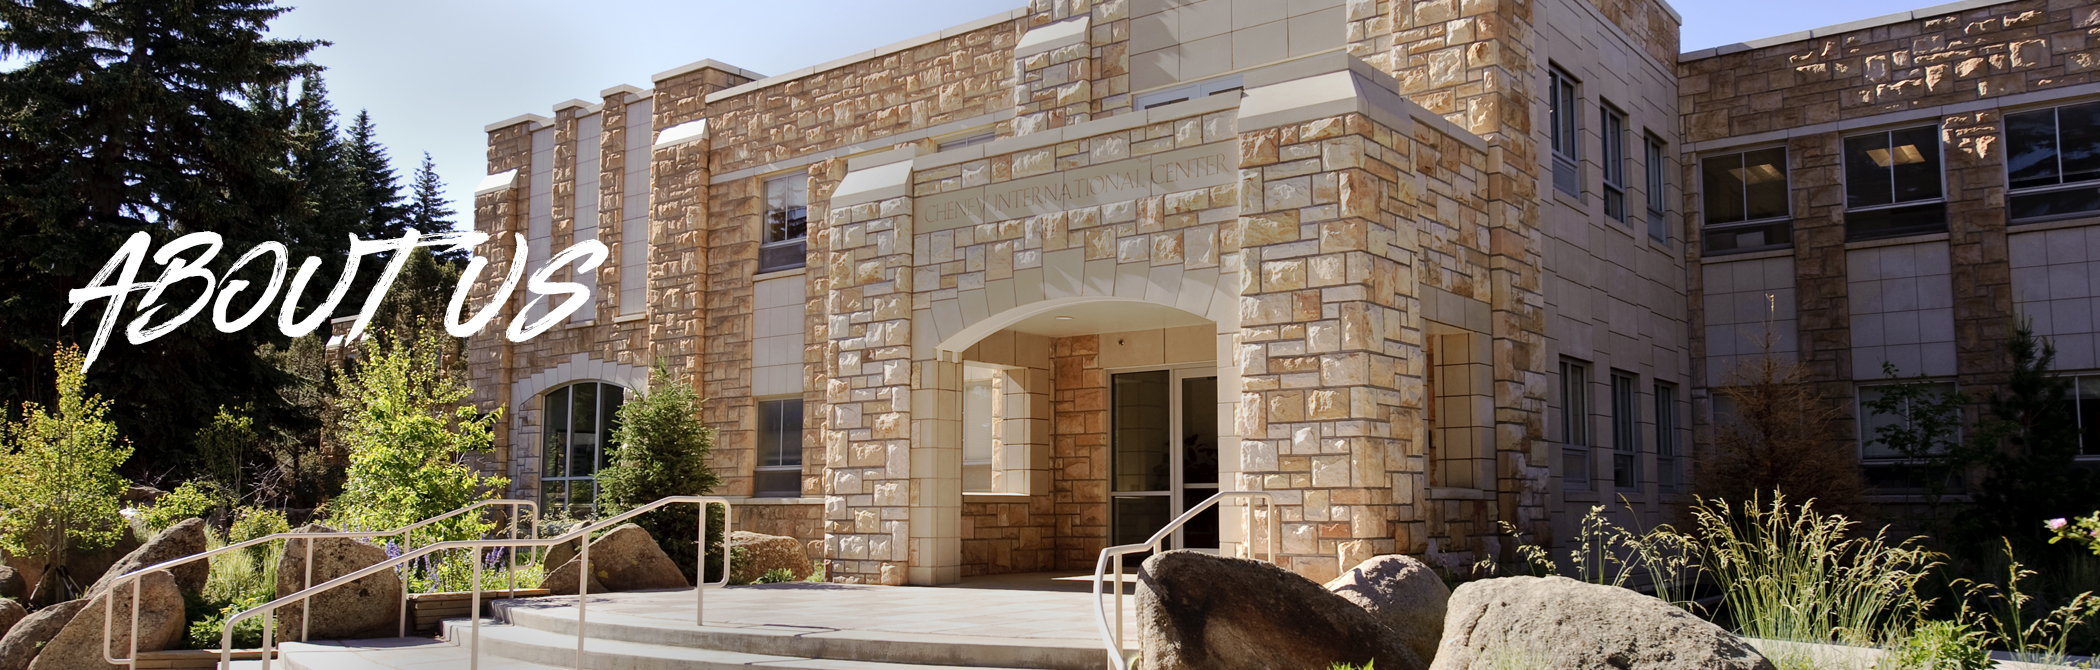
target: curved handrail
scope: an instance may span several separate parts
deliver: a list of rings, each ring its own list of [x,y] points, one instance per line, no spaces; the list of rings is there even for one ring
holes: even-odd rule
[[[110,654],[114,598],[105,598],[102,651],[106,663],[136,668],[138,612],[142,577],[152,572],[170,569],[223,554],[275,541],[306,539],[305,577],[301,584],[312,585],[312,540],[325,539],[367,539],[401,534],[404,540],[404,550],[411,532],[483,507],[507,506],[511,508],[511,535],[515,538],[519,506],[531,508],[534,520],[532,534],[538,535],[538,510],[536,502],[519,499],[493,499],[486,500],[399,528],[382,531],[283,532],[252,539],[215,549],[170,560],[124,573],[112,579],[106,592],[113,593],[127,581],[132,585],[131,647],[128,658],[119,659]],[[511,581],[515,591],[515,563],[513,559]],[[403,605],[405,609],[406,593],[404,588]],[[302,629],[302,641],[306,631]]]
[[[1278,558],[1277,547],[1280,525],[1274,493],[1266,491],[1222,491],[1193,506],[1141,543],[1114,546],[1103,549],[1098,557],[1093,583],[1094,613],[1098,631],[1106,648],[1112,670],[1130,670],[1133,657],[1126,656],[1122,643],[1124,630],[1121,604],[1123,591],[1123,556],[1144,551],[1158,552],[1167,539],[1199,514],[1229,498],[1243,498],[1262,501],[1268,513],[1267,557],[1273,565]],[[1113,560],[1115,581],[1113,604],[1115,623],[1112,632],[1106,611],[1102,608],[1102,591]],[[1248,533],[1254,531],[1254,507],[1250,504],[1243,507]],[[1244,538],[1244,543],[1251,544],[1250,538]]]
[[[231,669],[232,635],[239,621],[273,613],[278,608],[308,599],[314,595],[405,564],[427,555],[451,549],[481,549],[489,546],[518,547],[552,547],[582,538],[578,555],[578,613],[576,667],[580,670],[583,664],[588,589],[590,533],[671,504],[699,504],[699,539],[703,544],[707,535],[707,506],[720,503],[725,509],[725,562],[729,528],[734,519],[732,504],[725,498],[710,496],[669,496],[603,520],[586,523],[558,536],[548,538],[459,540],[435,543],[371,565],[238,613],[226,619],[222,633],[220,669]],[[473,560],[473,587],[469,612],[474,632],[470,654],[470,666],[478,668],[481,560]],[[274,617],[263,618],[262,670],[270,670],[273,647]],[[731,572],[725,564],[721,580],[713,583],[695,583],[696,626],[700,620],[706,585],[726,586]],[[696,551],[696,581],[704,578],[706,551]]]

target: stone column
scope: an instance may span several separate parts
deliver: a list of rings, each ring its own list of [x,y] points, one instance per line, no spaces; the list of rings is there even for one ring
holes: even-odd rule
[[[472,252],[490,261],[473,283],[462,319],[486,307],[516,259],[512,233],[523,233],[526,202],[523,188],[531,171],[531,131],[546,119],[531,114],[487,126],[490,177],[477,188],[474,203],[474,230],[490,235],[490,240]],[[482,331],[468,338],[467,351],[472,403],[485,409],[513,407],[510,389],[513,380],[512,347],[502,332],[522,298],[515,294]],[[535,444],[516,445],[511,428],[516,419],[508,417],[495,425],[495,452],[489,462],[508,464],[513,493],[536,497],[538,474]]]

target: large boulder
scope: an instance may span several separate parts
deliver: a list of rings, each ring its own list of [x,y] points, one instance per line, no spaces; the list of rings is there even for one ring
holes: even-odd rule
[[[1432,670],[1487,669],[1517,663],[1549,668],[1613,668],[1619,670],[1772,670],[1773,666],[1747,643],[1722,629],[1658,599],[1618,587],[1590,584],[1558,576],[1490,579],[1463,584],[1451,594],[1444,631]]]
[[[201,553],[207,550],[207,538],[205,521],[193,518],[177,523],[162,531],[109,567],[86,593],[91,596],[106,589],[121,575],[165,562]],[[199,560],[170,569],[183,593],[200,593],[209,575],[208,561]]]
[[[590,592],[685,588],[691,586],[676,564],[665,553],[647,531],[634,524],[623,524],[590,544]],[[577,579],[581,554],[547,574],[543,587],[558,595],[571,595],[577,592]]]
[[[4,638],[5,633],[30,614],[23,606],[12,600],[0,599],[0,638]]]
[[[387,570],[366,576],[348,584],[314,595],[305,603],[291,604],[278,609],[277,631],[284,639],[299,640],[307,604],[312,605],[313,617],[305,638],[313,640],[394,637],[399,635],[402,581],[394,571]],[[306,586],[318,585],[389,559],[386,549],[353,539],[327,538],[312,541],[313,566],[311,583],[305,582],[307,539],[286,540],[286,549],[278,562],[275,595],[280,598],[299,592]],[[336,532],[324,526],[311,524],[300,528],[296,532],[321,533]]]
[[[0,599],[26,600],[29,594],[26,582],[19,572],[11,567],[0,565]]]
[[[84,600],[73,600],[36,611],[17,623],[0,638],[0,670],[26,670],[42,648],[62,631],[90,601]]]
[[[1425,563],[1404,555],[1385,555],[1371,558],[1324,584],[1328,590],[1363,608],[1392,630],[1416,656],[1426,662],[1433,659],[1441,637],[1450,590]]]
[[[769,535],[746,531],[733,531],[728,539],[731,555],[736,556],[730,580],[735,583],[749,583],[775,569],[787,569],[798,580],[807,578],[811,571],[811,565],[801,542],[791,537]]]
[[[1374,664],[1380,670],[1421,670],[1425,664],[1371,613],[1304,577],[1265,562],[1186,551],[1168,551],[1146,559],[1140,569],[1136,600],[1144,667],[1148,670],[1289,670],[1324,669],[1335,663]]]
[[[86,600],[86,604],[42,650],[29,665],[29,670],[118,670],[122,667],[103,662],[105,599],[114,598],[111,604],[108,649],[121,658],[131,652],[132,618],[132,600],[129,588],[102,593]],[[157,651],[172,648],[180,642],[185,632],[185,603],[175,577],[165,569],[141,576],[138,606],[138,651]]]

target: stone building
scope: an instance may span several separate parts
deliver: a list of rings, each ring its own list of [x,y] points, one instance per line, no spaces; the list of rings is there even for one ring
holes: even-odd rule
[[[613,410],[661,364],[699,386],[738,527],[805,539],[836,581],[935,584],[983,574],[1091,568],[1101,547],[1141,540],[1220,488],[1275,491],[1284,565],[1319,580],[1376,553],[1416,553],[1455,570],[1509,550],[1500,523],[1550,544],[1592,506],[1622,501],[1652,522],[1688,498],[1693,434],[1719,367],[1749,352],[1743,324],[1775,324],[1780,348],[1837,385],[1879,378],[1880,359],[1963,383],[1986,382],[2005,367],[1990,348],[2015,313],[2086,314],[2084,211],[2100,205],[2068,157],[2056,172],[2019,164],[2008,196],[2000,125],[2094,97],[2085,33],[2100,5],[1972,2],[1680,56],[1677,13],[1660,0],[1033,0],[1027,7],[771,78],[710,59],[488,128],[490,175],[476,192],[475,227],[493,235],[471,305],[491,301],[522,235],[532,268],[580,239],[604,242],[612,255],[594,271],[562,275],[592,289],[593,302],[540,336],[515,344],[492,326],[469,343],[477,401],[506,409],[494,460],[521,496],[588,514]],[[1171,544],[1241,553],[1268,539],[1232,506],[1194,521]],[[2090,321],[2058,316],[2045,327],[2096,367]],[[1853,145],[1894,165],[1878,183],[1840,166]],[[500,302],[498,325],[549,313],[521,292]],[[1947,168],[1930,199],[1913,183],[1924,163]],[[1882,184],[1892,195],[1838,196],[1852,182]]]

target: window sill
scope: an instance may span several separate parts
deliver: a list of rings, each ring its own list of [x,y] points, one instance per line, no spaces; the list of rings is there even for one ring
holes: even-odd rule
[[[1035,496],[1026,493],[992,492],[966,492],[962,494],[965,502],[1003,503],[1018,502],[1023,502]]]
[[[734,505],[822,505],[825,501],[825,497],[752,497],[742,498],[726,497]]]
[[[2017,233],[2034,232],[2068,228],[2077,228],[2100,224],[2100,213],[2088,213],[2034,219],[2026,221],[2013,221],[2008,224],[2009,232]]]
[[[1845,246],[1846,251],[1906,245],[1919,243],[1940,242],[1950,240],[1950,235],[1947,231],[1906,235],[1884,238],[1847,242]]]
[[[639,321],[647,318],[647,312],[641,313],[619,315],[614,318],[613,323],[618,324]]]
[[[807,265],[790,268],[758,272],[751,281],[759,281],[782,278],[801,275],[805,274],[807,270]]]
[[[1728,252],[1717,254],[1710,252],[1702,252],[1700,262],[1704,264],[1758,260],[1783,257],[1790,258],[1794,256],[1794,249],[1790,246],[1782,248],[1767,249],[1739,252]]]

